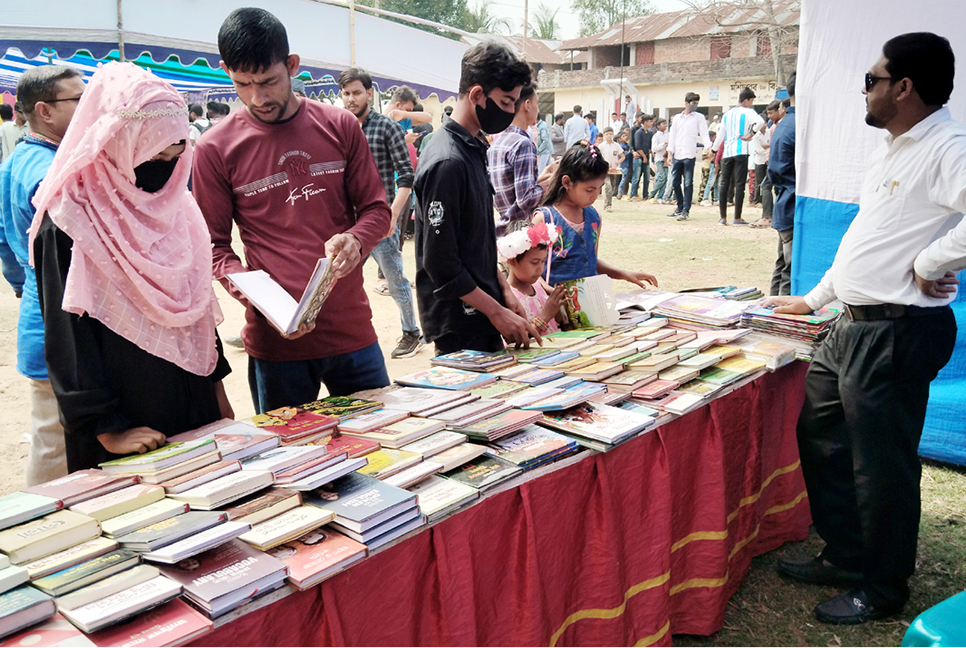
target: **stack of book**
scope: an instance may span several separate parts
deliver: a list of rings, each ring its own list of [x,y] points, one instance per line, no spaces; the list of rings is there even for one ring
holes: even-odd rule
[[[230,521],[244,522],[254,526],[264,521],[298,507],[302,504],[302,496],[300,492],[283,488],[274,487],[262,493],[235,503],[224,511]]]
[[[4,554],[0,554],[0,594],[8,591],[25,583],[30,579],[29,572],[25,566],[11,565],[8,557]]]
[[[362,457],[349,458],[347,450],[332,451],[303,463],[275,472],[275,484],[289,488],[296,491],[304,491],[309,490],[363,467],[367,464],[368,456]],[[328,445],[320,449],[329,449]]]
[[[447,479],[452,480],[482,492],[491,489],[523,472],[523,468],[513,463],[489,454],[484,454],[478,458],[464,463],[442,474]]]
[[[0,531],[0,552],[6,555],[12,565],[23,565],[96,538],[100,535],[100,526],[96,519],[68,510],[60,510]]]
[[[112,474],[127,475],[137,475],[143,483],[159,484],[171,480],[222,460],[216,441],[212,438],[204,438],[192,441],[168,443],[160,448],[143,454],[131,455],[99,464],[101,469]]]
[[[175,564],[162,566],[161,571],[167,577],[184,588],[184,598],[210,618],[216,618],[256,598],[281,587],[287,575],[286,565],[278,559],[250,547],[242,542],[235,540]]]
[[[809,359],[814,348],[828,333],[845,308],[837,302],[820,309],[814,313],[806,315],[778,314],[771,309],[763,308],[752,310],[742,316],[742,325],[749,328],[781,338],[787,344],[795,346],[797,351],[801,349],[800,356]]]
[[[514,434],[495,441],[492,445],[494,451],[499,458],[514,464],[527,471],[578,451],[580,446],[577,442],[572,439],[535,425],[530,425]]]
[[[490,442],[513,433],[532,423],[538,421],[542,416],[541,411],[526,411],[515,409],[507,411],[466,426],[453,428],[456,431],[466,435],[472,439]]]
[[[379,389],[357,392],[353,397],[378,397],[384,404],[385,409],[402,411],[414,416],[430,417],[439,412],[479,399],[479,397],[469,392],[458,390],[431,389],[427,388],[393,386]]]
[[[274,483],[274,474],[270,471],[242,470],[218,478],[190,489],[175,493],[170,493],[169,497],[189,504],[192,510],[210,511],[248,495],[268,487]]]
[[[370,551],[422,526],[425,522],[416,501],[416,496],[409,492],[364,475],[352,473],[306,496],[306,503],[335,513],[335,519],[330,525],[335,530],[367,546]]]
[[[452,428],[465,426],[508,410],[512,407],[501,399],[480,398],[482,399],[439,413],[435,416],[436,420],[443,422],[445,426]]]
[[[163,575],[157,575],[127,588],[104,597],[70,609],[62,608],[58,611],[79,629],[88,634],[132,618],[156,606],[178,597],[182,592],[181,586]]]
[[[338,418],[322,415],[299,406],[291,406],[279,408],[253,416],[250,420],[253,425],[265,431],[278,435],[281,445],[305,445],[318,442],[333,434],[334,429],[339,422]]]
[[[518,361],[512,354],[505,352],[485,352],[470,350],[464,350],[448,354],[440,355],[430,360],[431,364],[436,366],[447,367],[471,371],[487,372],[504,368],[514,364]]]
[[[338,419],[340,423],[359,416],[379,410],[384,406],[382,402],[343,396],[329,396],[303,405],[303,409],[322,415]]]
[[[33,580],[32,585],[47,594],[54,597],[62,597],[75,591],[136,567],[141,563],[140,555],[130,550],[124,549],[116,549],[67,568]]]
[[[148,526],[128,534],[117,537],[117,541],[121,547],[139,553],[143,559],[167,564],[174,563],[220,545],[251,529],[250,523],[230,522],[225,512],[213,511],[191,511]]]
[[[369,463],[358,470],[359,474],[366,475],[380,480],[384,480],[396,474],[421,462],[423,458],[421,454],[409,451],[386,448],[367,455]]]
[[[445,424],[441,421],[429,418],[410,417],[365,433],[343,432],[344,436],[358,438],[376,442],[385,448],[398,449],[405,445],[430,435],[443,429]]]
[[[407,490],[417,495],[418,506],[429,522],[433,522],[477,500],[480,495],[480,490],[456,480],[432,476]]]
[[[56,612],[56,606],[53,598],[32,587],[21,586],[0,595],[0,637],[13,634],[53,616]]]
[[[416,387],[466,391],[491,384],[497,380],[497,376],[487,373],[469,371],[442,366],[437,366],[394,379],[399,384],[411,387]]]
[[[119,473],[115,474],[95,469],[88,469],[74,472],[66,476],[38,485],[22,489],[21,493],[25,493],[50,498],[62,502],[63,507],[70,507],[78,503],[139,483],[139,478],[135,475]],[[7,508],[3,503],[9,495],[0,499],[0,512]],[[5,528],[6,524],[0,520],[0,528]]]
[[[235,421],[230,419],[224,419],[191,431],[168,437],[168,442],[178,442],[193,441],[212,438],[216,443],[222,459],[227,460],[240,461],[278,446],[280,441],[279,436],[273,433],[264,432],[248,423]]]
[[[254,525],[251,530],[239,536],[240,540],[246,542],[258,550],[266,551],[303,535],[307,532],[322,526],[332,521],[334,514],[329,511],[310,506],[299,506]]]
[[[589,403],[582,406],[561,412],[545,412],[540,424],[552,428],[577,441],[580,445],[601,451],[606,451],[633,437],[654,424],[654,418],[615,407],[594,403]]]
[[[356,416],[351,419],[340,422],[337,429],[344,434],[351,434],[362,435],[379,429],[383,427],[400,421],[409,417],[409,412],[390,409],[381,409]]]
[[[268,553],[285,563],[289,570],[287,580],[302,592],[333,576],[366,557],[367,551],[365,545],[328,528],[320,528],[309,532],[298,538],[280,545]]]
[[[813,350],[812,344],[806,346],[791,340],[754,331],[753,333],[737,343],[736,347],[744,358],[765,362],[766,367],[769,371],[773,371],[792,362],[798,357],[809,356]]]
[[[668,318],[675,324],[687,328],[732,328],[738,325],[744,312],[753,309],[757,302],[743,302],[691,294],[680,294],[664,301],[653,311]]]

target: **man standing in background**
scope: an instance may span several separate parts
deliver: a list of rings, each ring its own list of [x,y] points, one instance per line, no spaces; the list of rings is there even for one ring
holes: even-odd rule
[[[631,143],[631,148],[633,152],[633,161],[632,180],[630,192],[630,201],[639,201],[638,188],[642,185],[641,196],[646,200],[648,193],[650,174],[650,152],[654,133],[652,129],[654,122],[654,116],[638,113],[635,118],[640,127],[634,131]]]
[[[724,147],[719,176],[719,210],[720,216],[719,225],[727,225],[727,208],[730,185],[733,179],[735,188],[734,201],[734,225],[745,225],[749,223],[741,218],[748,168],[748,161],[751,150],[750,142],[756,130],[764,123],[762,119],[752,108],[756,94],[746,86],[739,94],[739,105],[734,107],[724,115],[719,133],[714,146],[714,150]]]
[[[552,153],[553,157],[557,158],[562,157],[566,149],[566,140],[564,132],[564,117],[563,113],[558,113],[554,119],[554,123],[549,127],[551,140],[553,148]]]
[[[693,197],[693,179],[697,150],[697,143],[699,138],[704,148],[704,155],[708,155],[712,145],[708,133],[707,122],[703,114],[697,111],[700,95],[689,91],[685,97],[685,110],[674,118],[669,135],[667,151],[672,160],[672,188],[677,205],[676,211],[667,215],[681,221],[688,220]]]
[[[770,296],[791,295],[790,283],[796,195],[795,142],[795,95],[796,75],[792,74],[787,83],[787,88],[791,105],[786,111],[785,115],[776,126],[771,141],[770,154],[767,173],[771,184],[774,188],[776,197],[772,210],[772,228],[778,232],[779,237],[777,258],[771,281]]]
[[[11,120],[4,119],[4,123],[0,127],[0,161],[9,157],[12,153],[16,145],[23,140],[29,131],[29,126],[20,101],[16,101],[13,107]]]
[[[594,144],[590,137],[590,130],[589,123],[582,117],[582,107],[579,105],[574,105],[573,114],[567,121],[564,128],[566,149],[568,149],[581,140],[587,140]]]

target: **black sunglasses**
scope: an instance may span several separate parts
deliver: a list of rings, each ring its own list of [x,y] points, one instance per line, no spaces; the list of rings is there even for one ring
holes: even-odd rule
[[[866,73],[864,78],[865,88],[867,92],[871,91],[878,81],[887,80],[891,81],[891,77],[881,77],[875,76],[870,73]]]

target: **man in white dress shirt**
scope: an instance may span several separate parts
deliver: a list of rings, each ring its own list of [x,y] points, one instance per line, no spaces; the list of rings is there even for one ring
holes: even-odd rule
[[[676,211],[667,215],[681,221],[688,221],[693,195],[693,177],[697,151],[697,143],[700,138],[703,145],[703,155],[708,157],[712,144],[708,132],[707,122],[703,114],[697,111],[700,95],[689,91],[685,97],[685,110],[674,117],[670,131],[667,152],[672,157],[671,174],[671,184],[676,203]]]
[[[780,561],[779,570],[787,576],[810,583],[851,587],[848,591],[816,606],[815,615],[825,622],[843,624],[861,623],[899,613],[910,595],[907,580],[914,573],[920,512],[920,464],[917,452],[926,412],[930,383],[952,355],[957,328],[948,300],[956,294],[956,273],[966,267],[966,127],[953,120],[945,105],[953,88],[954,56],[947,40],[932,33],[912,33],[894,37],[884,45],[882,55],[865,77],[866,123],[888,131],[884,145],[868,162],[858,213],[841,242],[832,265],[818,286],[803,297],[772,297],[777,312],[806,314],[838,298],[846,304],[847,313],[817,350],[806,379],[806,399],[798,424],[799,450],[814,523],[826,546],[812,561]]]

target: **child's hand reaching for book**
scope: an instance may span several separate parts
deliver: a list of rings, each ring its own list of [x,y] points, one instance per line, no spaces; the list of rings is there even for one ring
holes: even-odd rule
[[[101,433],[97,438],[104,448],[109,452],[120,455],[141,454],[159,448],[165,444],[166,438],[164,434],[149,427],[141,426],[114,433]]]
[[[545,322],[549,322],[555,319],[560,310],[564,296],[564,287],[563,283],[558,283],[548,295],[548,298],[541,311],[541,317]]]
[[[626,280],[646,289],[647,287],[644,282],[648,283],[655,287],[658,287],[658,282],[655,276],[644,272],[629,272],[631,271],[625,273],[625,278]]]

